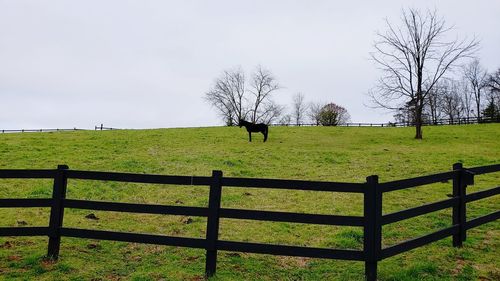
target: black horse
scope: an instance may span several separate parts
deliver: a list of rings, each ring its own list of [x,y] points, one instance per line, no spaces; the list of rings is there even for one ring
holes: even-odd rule
[[[251,133],[254,132],[261,132],[264,136],[264,142],[266,142],[268,135],[268,125],[267,125],[263,123],[256,124],[249,122],[246,121],[242,119],[240,119],[238,124],[241,129],[242,126],[246,126],[245,127],[248,132],[249,136],[249,140],[251,143]]]

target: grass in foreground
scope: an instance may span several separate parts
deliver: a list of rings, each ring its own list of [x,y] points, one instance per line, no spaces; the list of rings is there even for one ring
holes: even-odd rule
[[[500,163],[500,124],[424,127],[424,141],[413,140],[413,128],[271,127],[268,143],[262,143],[262,135],[255,135],[253,143],[248,143],[246,131],[238,128],[210,128],[122,131],[14,134],[0,135],[0,168],[55,168],[57,164],[67,164],[73,169],[183,175],[211,175],[211,170],[220,169],[228,176],[257,177],[352,182],[364,182],[366,175],[378,174],[381,182],[451,170],[453,162],[462,162],[467,167]],[[94,240],[63,238],[60,261],[56,263],[44,260],[47,238],[20,238],[2,237],[0,241],[0,279],[16,280],[200,280],[204,270],[204,250]],[[450,238],[382,261],[379,266],[379,280],[499,280],[500,225],[497,221],[469,231],[467,241],[461,249],[452,248]],[[355,262],[220,252],[216,280],[363,280],[363,262]],[[221,219],[220,239],[361,250],[363,237],[362,228],[263,222]],[[297,191],[233,188],[223,188],[222,207],[345,215],[362,215],[362,195]],[[191,206],[207,206],[208,188],[115,183],[109,182],[70,180],[68,186],[68,198]],[[93,211],[100,220],[91,220],[84,218],[91,211],[70,209],[65,212],[64,226],[203,238],[205,234],[206,218],[148,215]],[[426,234],[451,225],[451,210],[445,210],[383,227],[384,246]],[[444,199],[451,191],[451,182],[384,194],[384,214]],[[51,196],[52,181],[48,180],[0,180],[0,198],[42,198]],[[47,225],[49,209],[0,209],[0,226],[26,225],[30,226]],[[500,199],[495,197],[470,204],[468,219],[498,210]],[[468,193],[499,185],[500,177],[497,173],[478,177]]]

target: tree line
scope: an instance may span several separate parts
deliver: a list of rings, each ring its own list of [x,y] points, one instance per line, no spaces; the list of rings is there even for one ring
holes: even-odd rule
[[[276,92],[282,88],[271,71],[258,65],[247,81],[245,73],[241,67],[237,67],[223,71],[220,76],[216,78],[210,90],[205,93],[205,100],[214,107],[224,124],[228,126],[234,126],[238,124],[240,120],[246,120],[253,123],[276,124],[286,125],[293,124],[300,125],[306,123],[328,126],[342,125],[350,121],[350,116],[346,108],[332,102],[326,103],[314,102],[306,103],[304,94],[298,93],[294,95],[290,109],[285,105],[278,104],[274,101],[273,96]]]
[[[444,116],[451,120],[455,119],[475,117],[480,121],[482,117],[495,118],[499,115],[500,103],[498,85],[500,78],[500,69],[489,75],[475,56],[480,44],[475,38],[451,39],[452,28],[447,25],[442,17],[438,16],[436,11],[423,11],[416,9],[402,10],[401,25],[395,25],[386,20],[386,32],[378,32],[371,57],[382,73],[376,85],[369,93],[374,106],[381,108],[396,111],[395,117],[396,121],[408,122],[414,125],[416,129],[415,138],[422,139],[422,124],[435,122]]]
[[[468,64],[461,66],[461,75],[456,78],[442,78],[436,83],[431,91],[426,95],[423,106],[422,118],[422,122],[426,124],[436,124],[442,119],[446,119],[453,123],[459,121],[468,122],[471,118],[478,121],[485,120],[500,119],[500,67],[496,72],[489,74],[480,64],[479,59],[475,59]],[[415,107],[410,103],[405,103],[404,107],[398,108],[394,118],[396,122],[400,123],[415,124]]]

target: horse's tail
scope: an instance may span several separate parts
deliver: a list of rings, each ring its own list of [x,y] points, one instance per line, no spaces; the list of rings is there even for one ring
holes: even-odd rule
[[[268,126],[266,125],[264,133],[264,141],[265,143],[268,137]]]

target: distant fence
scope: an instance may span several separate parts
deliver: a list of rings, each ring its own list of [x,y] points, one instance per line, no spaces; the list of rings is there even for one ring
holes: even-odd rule
[[[479,118],[474,117],[474,118],[441,119],[434,122],[425,122],[421,125],[426,126],[449,125],[479,124],[486,123],[500,123],[500,118]],[[347,123],[334,125],[340,127],[410,127],[415,125],[411,122],[399,122],[377,123],[366,123],[360,122],[358,123]],[[12,133],[35,132],[54,132],[71,131],[75,131],[92,130],[90,129],[83,129],[74,128],[70,129],[4,129],[0,130],[0,133]],[[285,124],[275,123],[270,124],[270,126],[324,126],[320,124],[306,123],[295,124],[291,123]],[[98,131],[109,130],[119,130],[119,128],[105,127],[101,124],[100,126],[94,126],[94,130]]]
[[[108,127],[104,127],[102,123],[100,126],[95,126],[95,130],[102,130],[100,131],[105,130],[119,130],[116,128]]]
[[[58,129],[4,129],[0,130],[1,133],[15,133],[34,132],[55,132],[72,131],[76,131],[87,130],[85,129],[80,129],[76,128],[68,129],[60,129],[56,128]]]
[[[482,118],[472,117],[470,118],[442,119],[437,120],[433,122],[427,121],[423,122],[422,126],[454,125],[476,124],[489,123],[500,123],[500,118]],[[352,122],[335,125],[333,126],[346,127],[410,127],[415,126],[414,122],[407,121],[409,122],[398,122],[376,123]],[[271,126],[324,126],[317,123],[299,123],[301,124],[291,123],[284,124],[278,123],[272,123]]]
[[[468,203],[500,194],[500,186],[466,195],[466,186],[474,184],[474,175],[478,175],[500,171],[500,164],[466,169],[460,164],[454,164],[452,171],[421,177],[381,183],[376,175],[367,177],[365,183],[350,183],[223,177],[222,171],[213,171],[211,177],[154,175],[71,170],[65,165],[60,165],[57,170],[0,170],[0,178],[42,178],[54,180],[52,198],[38,199],[0,199],[0,208],[51,207],[49,227],[0,227],[0,236],[49,236],[47,256],[57,260],[59,253],[61,237],[72,237],[155,244],[206,249],[205,276],[213,276],[216,271],[217,254],[218,250],[279,255],[361,261],[365,261],[365,274],[368,281],[377,280],[377,263],[384,259],[425,245],[449,236],[453,236],[453,246],[460,247],[465,240],[467,230],[500,218],[500,210],[472,220],[466,221],[466,208]],[[364,231],[363,250],[349,250],[265,244],[222,240],[218,239],[220,218],[224,218],[313,224],[362,227]],[[356,193],[364,195],[364,216],[325,215],[284,212],[221,208],[222,187],[264,188]],[[94,180],[160,184],[209,186],[208,207],[191,207],[124,203],[66,199],[67,179]],[[137,213],[182,215],[207,217],[206,235],[205,239],[95,230],[63,227],[63,217],[65,208]],[[382,249],[382,226],[447,208],[452,208],[452,226],[427,235]],[[388,192],[441,182],[453,180],[452,190],[453,198],[397,212],[382,215],[382,194]]]
[[[44,129],[4,129],[0,130],[0,133],[22,133],[27,132],[25,133],[32,132],[55,132],[76,131],[87,131],[91,129],[86,129],[78,128],[74,127],[76,128],[63,129],[55,128],[57,129],[52,129],[48,128]],[[104,127],[102,123],[100,126],[94,126],[94,130],[118,130],[117,128],[105,127]]]

